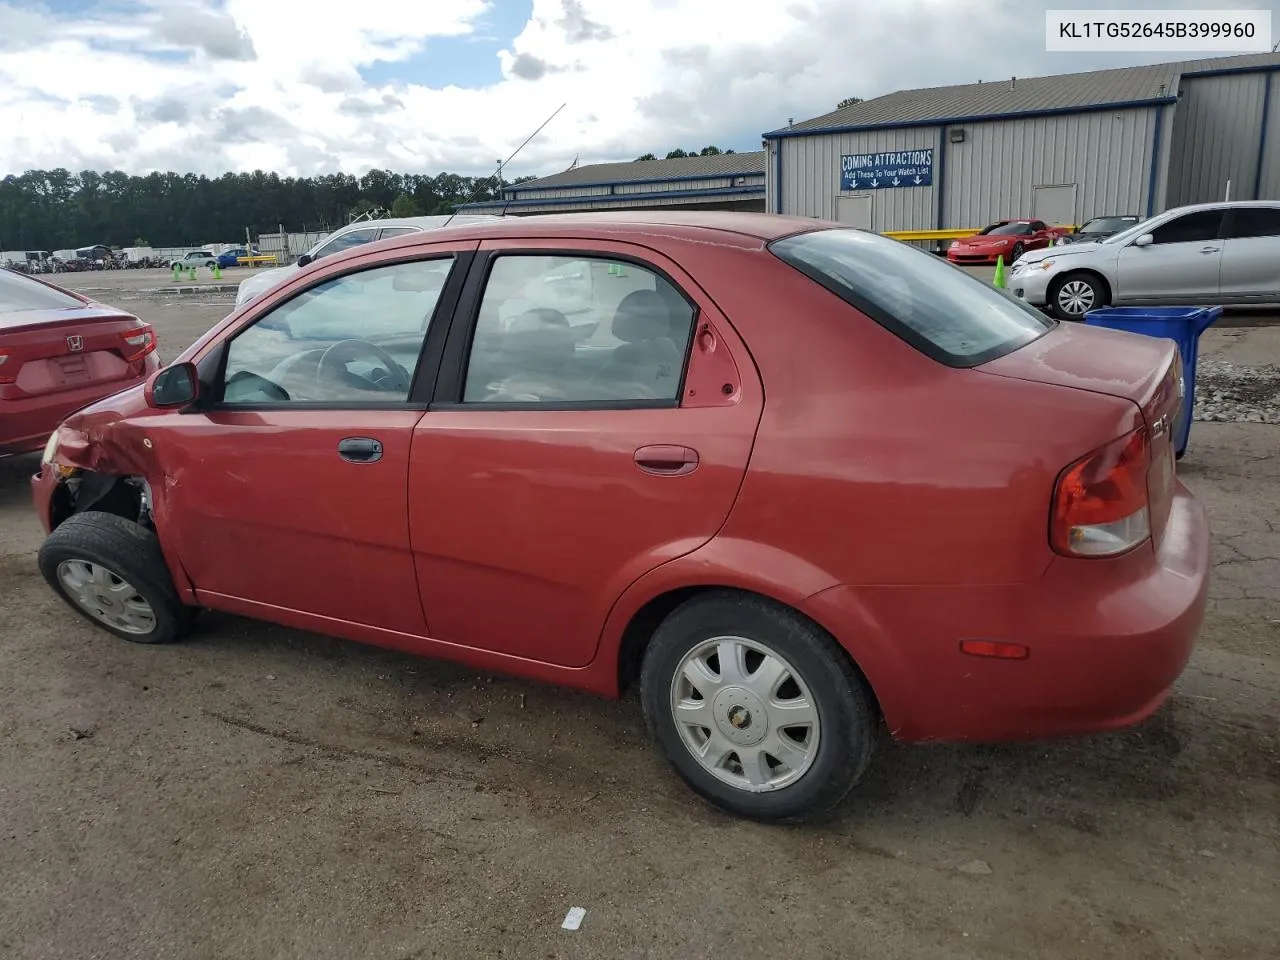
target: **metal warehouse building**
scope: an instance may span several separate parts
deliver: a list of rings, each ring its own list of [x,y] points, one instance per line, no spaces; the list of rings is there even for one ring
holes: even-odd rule
[[[1058,225],[1077,224],[1103,214],[1151,215],[1181,204],[1224,199],[1230,183],[1230,199],[1280,199],[1280,139],[1271,100],[1274,72],[1280,68],[1280,54],[1258,54],[1223,58],[897,92],[764,134],[768,157],[767,202],[769,211],[830,219],[880,232],[970,229],[1005,217],[1032,216]]]
[[[563,172],[504,188],[502,200],[468,204],[457,208],[464,212],[521,214],[668,207],[689,210],[741,210],[763,212],[765,208],[765,151],[577,166]]]

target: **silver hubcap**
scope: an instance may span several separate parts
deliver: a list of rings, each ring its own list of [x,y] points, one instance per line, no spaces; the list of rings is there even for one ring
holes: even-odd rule
[[[1081,316],[1094,306],[1094,293],[1092,287],[1087,283],[1081,280],[1072,280],[1063,284],[1058,295],[1058,304],[1063,311],[1072,316]]]
[[[683,658],[673,679],[670,696],[671,712],[683,742],[702,767],[722,781],[738,789],[754,793],[776,790],[798,781],[810,767],[818,750],[820,726],[816,705],[809,690],[797,671],[780,655],[763,643],[736,637],[716,637],[697,646]]]
[[[117,630],[134,635],[144,635],[154,631],[156,624],[156,616],[149,603],[124,579],[102,566],[84,560],[66,560],[57,567],[57,577],[68,595],[87,613],[94,619]]]

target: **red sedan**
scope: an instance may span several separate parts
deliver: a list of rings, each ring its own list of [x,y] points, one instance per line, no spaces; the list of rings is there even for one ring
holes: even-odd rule
[[[973,235],[953,242],[947,250],[947,259],[953,263],[964,265],[995,264],[1000,256],[1007,266],[1021,257],[1024,252],[1051,246],[1058,237],[1064,235],[1066,231],[1049,226],[1042,221],[1033,219],[1012,219],[995,222]]]
[[[37,278],[0,268],[0,456],[40,451],[59,422],[70,412],[115,392],[141,383],[159,368],[154,330],[130,314],[96,302]]]
[[[821,221],[750,214],[649,212],[530,217],[391,239],[318,262],[220,323],[147,384],[76,413],[52,436],[33,486],[36,507],[49,535],[38,556],[45,579],[72,608],[127,641],[166,642],[182,635],[201,606],[614,696],[636,683],[651,733],[681,778],[717,806],[760,820],[798,820],[833,809],[865,774],[880,724],[902,741],[1017,739],[1108,730],[1139,722],[1163,702],[1190,655],[1205,609],[1209,559],[1206,514],[1176,476],[1169,429],[1182,400],[1178,353],[1173,342],[1054,321],[923,253],[890,239]],[[572,302],[599,323],[584,339],[556,305]]]

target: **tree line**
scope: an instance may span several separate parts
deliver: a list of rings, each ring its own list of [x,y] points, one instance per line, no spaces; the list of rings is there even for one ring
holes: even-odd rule
[[[119,171],[73,173],[64,168],[30,171],[0,179],[0,250],[58,250],[92,245],[173,247],[214,242],[233,242],[275,231],[327,231],[346,224],[355,215],[374,210],[398,217],[449,214],[461,203],[500,199],[500,185],[497,176],[475,178],[445,172],[435,176],[373,169],[361,177],[340,173],[308,177],[283,177],[271,172],[229,173],[213,178],[193,173],[155,172],[140,177]],[[668,152],[667,159],[734,153],[710,145],[696,152],[679,149]],[[501,182],[506,187],[538,178],[527,176]],[[638,160],[657,159],[651,152]]]
[[[370,210],[383,210],[396,217],[452,213],[457,203],[497,199],[500,188],[496,177],[477,178],[445,173],[434,176],[373,170],[361,177],[341,173],[297,178],[259,171],[215,177],[171,172],[134,176],[119,171],[74,173],[62,169],[32,170],[0,179],[0,250],[56,250],[102,243],[111,246],[175,246],[244,240],[246,228],[252,237],[280,229],[321,231],[347,224],[352,216]],[[526,176],[503,185],[535,179]]]

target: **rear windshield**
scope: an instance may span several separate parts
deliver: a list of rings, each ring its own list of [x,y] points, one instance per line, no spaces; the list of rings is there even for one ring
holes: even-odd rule
[[[787,237],[769,244],[770,251],[930,357],[953,367],[973,367],[1021,348],[1054,327],[1056,322],[998,289],[934,255],[881,235],[852,229],[829,229]]]
[[[63,309],[83,306],[81,301],[39,282],[27,278],[11,270],[0,268],[0,313],[34,310]]]

